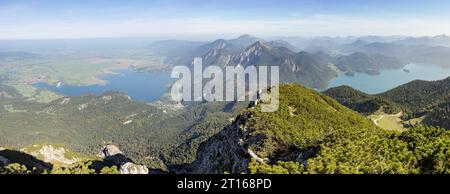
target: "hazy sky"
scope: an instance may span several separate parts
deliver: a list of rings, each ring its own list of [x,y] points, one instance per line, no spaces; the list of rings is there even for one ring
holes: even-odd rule
[[[411,35],[416,36],[429,35],[450,34],[450,1],[445,0],[314,0],[167,0],[18,0],[0,0],[0,39],[76,38],[95,37],[133,37],[188,38],[208,38],[236,36],[240,34],[250,34],[263,37],[272,36],[336,36],[359,35]]]

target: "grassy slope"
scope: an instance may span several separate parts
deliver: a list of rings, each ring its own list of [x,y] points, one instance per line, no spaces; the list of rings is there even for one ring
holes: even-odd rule
[[[379,122],[379,126],[385,129],[390,130],[397,130],[401,131],[406,129],[402,126],[400,118],[396,116],[386,115],[388,116],[384,116]]]

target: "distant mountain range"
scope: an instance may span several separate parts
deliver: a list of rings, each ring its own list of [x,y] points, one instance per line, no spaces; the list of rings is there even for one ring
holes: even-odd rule
[[[208,43],[203,42],[171,41],[162,41],[153,43],[148,47],[151,51],[166,56],[166,63],[174,65],[189,65],[194,57],[202,57],[205,65],[232,66],[241,65],[245,67],[251,65],[280,66],[282,82],[297,82],[309,87],[321,89],[327,88],[329,81],[338,75],[338,70],[350,75],[357,73],[378,74],[381,69],[399,69],[411,62],[446,66],[450,66],[447,62],[450,55],[450,48],[440,46],[412,45],[399,44],[399,40],[406,40],[406,37],[379,37],[341,38],[322,38],[308,39],[310,44],[305,50],[310,50],[314,52],[300,51],[300,47],[294,46],[296,41],[291,38],[285,38],[285,40],[276,40],[268,41],[248,35],[244,35],[235,39],[227,40],[221,39]],[[442,39],[445,37],[433,37],[437,39]]]
[[[446,35],[439,35],[437,36],[414,37],[402,36],[364,36],[358,37],[354,36],[342,37],[314,37],[310,38],[300,37],[276,37],[271,40],[284,40],[291,43],[298,48],[302,50],[308,50],[312,48],[325,48],[329,49],[338,48],[342,45],[349,44],[356,42],[366,42],[367,44],[374,43],[395,43],[395,44],[412,46],[416,45],[433,46],[441,46],[450,47],[450,37]]]
[[[394,42],[394,43],[404,45],[414,46],[415,45],[422,45],[436,47],[441,46],[446,47],[450,47],[450,37],[446,35],[438,35],[440,36],[428,37],[411,37],[395,41]]]
[[[420,63],[428,65],[439,65],[449,67],[450,65],[450,37],[446,35],[438,35],[440,36],[424,37],[389,36],[374,36],[352,37],[324,37],[306,38],[284,37],[278,37],[279,39],[287,41],[301,50],[312,52],[322,51],[334,56],[343,55],[350,55],[357,52],[372,55],[378,54],[384,56],[394,58],[405,63]]]

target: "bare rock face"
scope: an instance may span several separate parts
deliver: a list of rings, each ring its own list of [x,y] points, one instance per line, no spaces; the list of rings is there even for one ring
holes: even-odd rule
[[[2,156],[0,156],[0,166],[5,166],[9,165],[10,161],[6,158]]]
[[[120,173],[123,174],[147,174],[149,173],[149,169],[144,165],[135,164],[132,160],[126,157],[123,153],[117,146],[113,145],[106,145],[102,150],[102,157],[106,160],[113,162],[116,165],[120,166]]]
[[[247,115],[242,115],[236,119],[234,123],[229,125],[220,132],[200,145],[197,155],[197,159],[193,162],[186,172],[178,172],[181,173],[208,174],[221,174],[225,172],[236,174],[242,173],[246,173],[248,165],[252,157],[246,148],[245,142],[246,130],[241,125]]]
[[[41,156],[43,157],[45,162],[52,163],[58,163],[67,164],[69,165],[75,163],[80,160],[77,158],[66,158],[65,154],[66,152],[66,150],[64,148],[60,147],[54,147],[51,145],[43,145],[41,149],[36,152],[31,153],[32,155],[37,156]]]
[[[104,157],[105,158],[110,157],[118,154],[122,154],[123,156],[123,153],[119,148],[114,145],[109,145],[105,146],[102,150],[102,153]]]
[[[121,165],[120,170],[121,174],[147,174],[149,173],[149,169],[144,165],[138,165],[131,162],[124,163],[126,164]]]

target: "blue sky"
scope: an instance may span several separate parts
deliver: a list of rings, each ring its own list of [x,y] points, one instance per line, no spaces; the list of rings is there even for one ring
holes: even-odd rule
[[[12,0],[0,0],[0,39],[76,38],[97,37],[120,37],[201,38],[232,37],[241,34],[251,34],[259,36],[332,36],[363,35],[409,35],[416,36],[427,35],[450,34],[450,1],[443,0],[291,0],[151,0]]]

